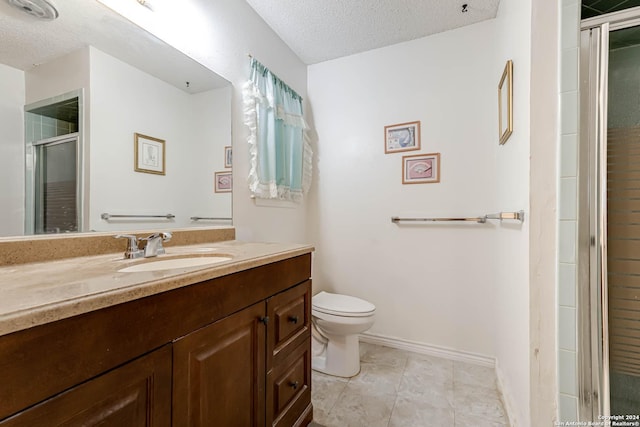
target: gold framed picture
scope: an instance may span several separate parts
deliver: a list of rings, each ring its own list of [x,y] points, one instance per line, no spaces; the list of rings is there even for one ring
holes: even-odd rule
[[[500,145],[505,144],[513,131],[513,61],[508,59],[498,86],[499,129],[499,141]]]
[[[440,153],[430,153],[426,154],[403,156],[402,179],[402,184],[436,183],[440,182]]]
[[[165,141],[161,139],[156,138],[138,133],[134,133],[134,170],[137,172],[165,175]]]
[[[413,122],[384,126],[385,144],[385,154],[407,151],[418,150],[420,149],[420,121]]]

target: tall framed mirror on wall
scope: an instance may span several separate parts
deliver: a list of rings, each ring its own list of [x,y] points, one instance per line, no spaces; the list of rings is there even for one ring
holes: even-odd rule
[[[56,3],[58,18],[53,20],[39,19],[0,1],[0,27],[4,29],[0,42],[0,209],[0,237],[30,234],[182,228],[191,226],[231,225],[232,193],[215,191],[215,172],[231,170],[228,163],[231,141],[231,84],[220,76],[135,25],[97,1],[68,0]],[[143,134],[165,141],[165,174],[149,174],[135,169],[134,134]]]

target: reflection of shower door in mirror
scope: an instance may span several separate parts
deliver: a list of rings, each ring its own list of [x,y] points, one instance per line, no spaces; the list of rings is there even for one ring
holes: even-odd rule
[[[52,233],[61,233],[78,231],[79,220],[78,215],[78,154],[78,133],[53,138],[33,143],[34,151],[34,216],[34,230],[35,234]]]
[[[579,162],[579,260],[578,301],[579,323],[578,378],[580,398],[580,421],[599,421],[599,416],[640,414],[640,12],[631,10],[583,21],[581,39],[581,132]]]

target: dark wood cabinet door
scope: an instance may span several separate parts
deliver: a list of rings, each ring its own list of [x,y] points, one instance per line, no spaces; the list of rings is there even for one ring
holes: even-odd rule
[[[173,425],[186,427],[235,426],[241,427],[264,426],[265,418],[264,398],[265,394],[265,325],[260,321],[265,315],[265,303],[261,302],[196,331],[176,341],[174,348]]]
[[[167,427],[171,425],[171,345],[162,348],[54,397],[1,422],[0,427],[66,426],[136,427],[140,426]]]

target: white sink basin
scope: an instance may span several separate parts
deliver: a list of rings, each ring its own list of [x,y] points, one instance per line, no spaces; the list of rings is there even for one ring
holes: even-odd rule
[[[147,272],[164,270],[190,268],[197,267],[205,268],[215,264],[231,260],[231,257],[221,256],[199,256],[197,257],[188,257],[165,259],[141,263],[118,270],[118,272],[128,273],[141,272]]]

